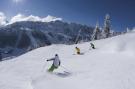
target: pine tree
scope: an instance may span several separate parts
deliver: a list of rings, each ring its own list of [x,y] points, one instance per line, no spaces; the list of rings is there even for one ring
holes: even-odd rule
[[[126,31],[127,33],[131,31],[127,26],[127,30]]]
[[[111,26],[110,15],[108,13],[105,17],[104,25],[103,36],[104,38],[108,38],[110,34]]]
[[[100,31],[98,21],[92,35],[92,39],[90,40],[96,40],[100,39],[100,34],[101,32]]]
[[[82,29],[80,29],[77,35],[75,42],[75,44],[78,44],[80,36],[81,30]]]

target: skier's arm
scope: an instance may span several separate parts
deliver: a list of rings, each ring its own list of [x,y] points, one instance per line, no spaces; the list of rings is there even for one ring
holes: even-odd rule
[[[47,61],[51,61],[55,59],[56,58],[50,58],[52,59],[48,59]]]

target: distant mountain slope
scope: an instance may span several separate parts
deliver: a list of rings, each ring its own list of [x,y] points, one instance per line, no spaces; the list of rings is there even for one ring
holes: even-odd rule
[[[8,51],[5,53],[9,53],[6,56],[12,55],[17,56],[15,55],[19,55],[28,51],[36,48],[53,44],[71,44],[75,43],[76,38],[81,28],[80,38],[79,36],[78,42],[79,41],[90,41],[90,38],[94,28],[83,25],[74,23],[68,23],[60,21],[51,22],[45,23],[47,22],[36,22],[28,21],[24,21],[22,22],[17,22],[0,28],[0,46],[1,50]]]

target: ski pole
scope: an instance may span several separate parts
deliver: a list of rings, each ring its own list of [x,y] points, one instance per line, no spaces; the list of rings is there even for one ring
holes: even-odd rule
[[[70,72],[72,71],[70,71],[62,65],[61,64],[61,68],[65,69],[66,71]]]

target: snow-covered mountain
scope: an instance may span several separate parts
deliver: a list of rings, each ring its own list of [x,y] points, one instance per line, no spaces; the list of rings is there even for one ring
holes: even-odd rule
[[[79,31],[81,30],[80,38],[77,40],[82,41],[89,41],[92,33],[93,29],[94,28],[83,25],[74,23],[68,23],[60,21],[43,22],[25,21],[21,21],[23,22],[18,22],[11,24],[8,25],[0,28],[0,46],[1,50],[7,51],[5,52],[9,54],[3,54],[3,56],[15,56],[19,55],[28,51],[36,48],[53,44],[71,44],[75,43],[75,41]]]
[[[53,45],[36,49],[23,55],[11,60],[0,62],[0,89],[135,89],[135,56],[135,44],[134,40],[135,36],[135,32],[133,32],[126,34],[106,39],[96,41],[92,42],[95,44],[96,49],[95,50],[91,50],[89,42],[84,43],[75,45]],[[53,57],[56,53],[60,55],[59,56],[61,60],[61,65],[55,72],[59,73],[63,73],[63,71],[67,71],[71,73],[69,74],[71,75],[61,74],[62,75],[50,74],[45,71],[51,66],[51,62],[46,62],[46,59]],[[75,54],[75,47],[77,46],[80,48],[82,53],[84,53],[84,55],[72,55]]]

